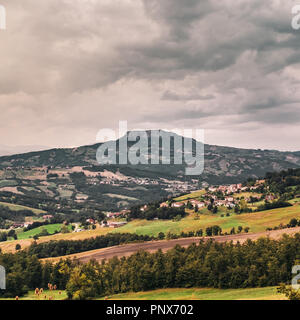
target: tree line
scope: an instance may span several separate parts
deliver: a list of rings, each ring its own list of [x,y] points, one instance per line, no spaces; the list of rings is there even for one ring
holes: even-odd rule
[[[143,235],[139,235],[132,233],[109,233],[111,234],[103,235],[99,236],[82,240],[63,240],[51,241],[37,244],[35,241],[28,249],[26,249],[29,255],[34,255],[40,258],[57,257],[77,253],[98,249],[115,246],[126,243],[140,241],[148,241],[157,240],[158,238],[153,236]]]
[[[185,208],[184,207],[180,208],[168,207],[159,207],[159,203],[156,203],[149,205],[145,212],[140,211],[140,206],[135,206],[131,208],[129,213],[128,216],[129,219],[144,219],[151,220],[155,219],[170,220],[175,218],[176,217],[180,217],[182,218],[186,216]]]
[[[244,244],[218,243],[212,240],[206,242],[200,241],[199,245],[194,244],[185,249],[178,245],[165,254],[160,250],[155,253],[141,251],[129,257],[115,258],[100,264],[94,261],[76,266],[71,273],[66,288],[69,298],[76,299],[84,299],[121,293],[132,291],[137,292],[165,288],[211,287],[218,288],[240,288],[273,286],[289,282],[291,278],[291,270],[300,251],[300,233],[292,237],[285,236],[279,240],[273,240],[266,238],[262,238],[256,241],[247,240]]]
[[[209,287],[218,288],[239,288],[273,286],[283,283],[289,283],[292,277],[291,270],[300,255],[300,233],[292,237],[285,235],[279,240],[273,240],[266,238],[262,238],[256,241],[247,240],[244,244],[230,242],[220,243],[211,240],[190,245],[187,249],[177,246],[165,253],[160,250],[154,253],[140,251],[128,257],[114,258],[100,263],[93,261],[83,264],[71,259],[61,260],[57,263],[41,262],[36,255],[32,255],[27,251],[23,251],[13,254],[4,254],[0,252],[0,264],[6,268],[7,276],[7,290],[1,291],[0,295],[10,297],[20,296],[36,288],[47,288],[48,283],[55,284],[60,291],[66,289],[69,299],[85,299],[132,291],[143,291],[165,288]]]

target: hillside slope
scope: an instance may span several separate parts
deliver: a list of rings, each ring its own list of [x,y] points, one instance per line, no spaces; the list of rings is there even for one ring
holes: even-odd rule
[[[273,150],[261,150],[243,149],[210,145],[204,145],[204,172],[199,176],[189,176],[185,175],[186,164],[172,164],[175,152],[171,142],[171,165],[162,164],[154,165],[150,164],[136,165],[98,165],[96,158],[96,153],[101,143],[93,145],[74,148],[55,149],[8,156],[0,157],[0,201],[2,194],[9,198],[9,193],[15,193],[18,198],[27,197],[34,199],[39,198],[39,203],[47,201],[67,201],[76,202],[78,206],[89,203],[97,206],[103,210],[115,210],[128,207],[133,204],[149,202],[191,190],[199,189],[204,183],[213,184],[228,184],[241,182],[250,177],[257,178],[263,176],[268,172],[300,167],[300,152],[281,152]],[[200,142],[193,140],[194,153],[196,146],[202,146]],[[158,133],[171,138],[171,133],[161,131]],[[128,142],[128,149],[132,148],[135,142]],[[150,131],[148,131],[148,142],[151,147]],[[161,143],[159,147],[160,152],[164,150]],[[117,148],[121,140],[128,137],[124,136],[117,143]],[[176,150],[177,154],[181,152],[183,157],[183,150]],[[152,151],[149,146],[148,151]],[[26,205],[26,201],[21,203]]]

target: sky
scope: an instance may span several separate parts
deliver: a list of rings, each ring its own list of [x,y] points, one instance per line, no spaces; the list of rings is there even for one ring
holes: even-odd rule
[[[118,129],[119,120],[127,120],[129,129],[205,129],[205,143],[255,149],[300,150],[300,31],[292,28],[292,7],[298,2],[290,0],[83,0],[0,0],[6,11],[6,30],[0,30],[0,145],[9,148],[22,148],[26,146],[69,147],[95,143],[98,131],[104,128]]]

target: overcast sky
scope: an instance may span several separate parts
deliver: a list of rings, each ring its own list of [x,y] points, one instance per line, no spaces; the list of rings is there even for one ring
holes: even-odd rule
[[[249,148],[289,150],[300,150],[300,31],[293,30],[291,26],[292,15],[291,10],[296,1],[287,0],[80,0],[0,0],[0,4],[7,8],[7,29],[0,32],[0,144],[9,146],[38,145],[53,147],[74,146],[95,143],[98,130],[102,128],[117,128],[119,120],[128,120],[129,128],[164,129],[183,128],[204,128],[206,143]]]

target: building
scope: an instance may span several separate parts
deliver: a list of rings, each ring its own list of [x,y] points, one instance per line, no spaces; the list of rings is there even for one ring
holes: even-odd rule
[[[107,224],[109,227],[118,228],[123,226],[127,224],[127,222],[114,222],[108,221]]]
[[[190,203],[193,205],[194,209],[197,205],[199,209],[200,208],[201,208],[205,206],[205,203],[198,200],[190,200]]]
[[[164,202],[160,204],[160,208],[165,207],[169,207],[168,203]]]
[[[185,204],[184,202],[175,202],[170,205],[175,208],[180,208],[186,205]]]
[[[49,220],[54,217],[53,216],[53,215],[44,215],[43,218],[45,220]]]
[[[25,222],[24,224],[24,228],[27,228],[28,226],[33,224],[33,222]]]
[[[24,227],[24,223],[14,223],[12,227],[15,228],[23,228]]]

